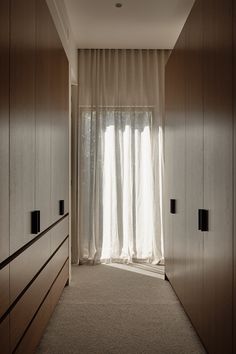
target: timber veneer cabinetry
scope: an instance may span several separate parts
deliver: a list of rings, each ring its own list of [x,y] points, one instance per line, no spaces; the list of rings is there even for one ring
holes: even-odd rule
[[[166,274],[209,353],[234,353],[236,348],[233,344],[233,333],[236,323],[233,323],[233,310],[236,306],[236,293],[233,289],[233,199],[234,181],[233,146],[234,142],[233,101],[233,67],[232,63],[233,47],[232,29],[233,25],[233,0],[197,0],[195,3],[166,66],[166,145],[165,149],[166,179],[165,191],[166,195],[165,235],[166,251]],[[170,199],[176,199],[176,214],[171,214],[169,210]]]
[[[68,178],[69,164],[68,145],[69,109],[69,71],[68,62],[45,0],[1,0],[0,5],[0,163],[0,343],[0,353],[33,353],[38,341],[63,288],[68,280],[69,269],[68,260],[69,255],[68,198],[69,183]]]

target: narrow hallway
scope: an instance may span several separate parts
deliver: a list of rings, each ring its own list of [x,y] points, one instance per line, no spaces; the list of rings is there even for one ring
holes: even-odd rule
[[[105,265],[91,266],[72,267],[72,282],[70,286],[66,287],[51,319],[37,350],[37,354],[72,354],[76,353],[83,354],[91,353],[96,354],[128,354],[163,353],[175,354],[206,353],[182,308],[169,283],[160,279],[115,268]]]

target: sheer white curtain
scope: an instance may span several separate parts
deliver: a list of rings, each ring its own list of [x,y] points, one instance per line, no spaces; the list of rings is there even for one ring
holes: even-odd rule
[[[86,261],[96,262],[105,261],[144,261],[158,263],[163,257],[162,196],[162,177],[163,155],[162,129],[163,123],[164,71],[166,52],[155,50],[79,50],[79,57],[79,194],[79,207],[78,258],[81,262]]]

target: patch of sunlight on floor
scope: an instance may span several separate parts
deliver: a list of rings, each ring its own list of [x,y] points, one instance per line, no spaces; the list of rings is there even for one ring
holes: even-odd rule
[[[131,263],[127,264],[115,263],[109,263],[103,265],[128,271],[133,272],[144,275],[161,279],[165,280],[165,269],[164,265],[155,265],[149,264]]]

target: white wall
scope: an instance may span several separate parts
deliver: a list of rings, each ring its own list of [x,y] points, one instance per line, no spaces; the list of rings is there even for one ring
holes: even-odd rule
[[[70,67],[70,84],[77,84],[78,61],[77,48],[72,33],[65,5],[63,0],[46,0],[47,3],[52,16],[59,35],[66,53],[69,61]]]

